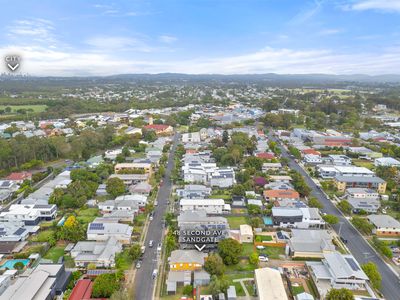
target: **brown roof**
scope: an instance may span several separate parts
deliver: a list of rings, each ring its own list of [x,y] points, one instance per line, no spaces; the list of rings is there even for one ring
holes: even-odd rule
[[[265,190],[264,193],[264,197],[267,198],[289,198],[296,199],[300,197],[299,193],[297,191],[293,190]]]

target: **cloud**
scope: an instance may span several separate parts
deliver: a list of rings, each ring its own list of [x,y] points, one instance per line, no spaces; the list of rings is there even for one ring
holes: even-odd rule
[[[110,53],[125,52],[129,51],[134,52],[141,52],[146,53],[164,51],[168,51],[172,50],[163,46],[151,45],[148,42],[149,38],[145,37],[136,37],[114,36],[97,36],[89,39],[84,42],[92,48],[90,49],[99,52],[106,52]]]
[[[342,31],[341,29],[337,29],[331,28],[333,29],[324,29],[318,32],[318,35],[323,36],[333,35],[341,33]]]
[[[111,52],[75,51],[64,51],[40,47],[2,47],[0,51],[0,55],[15,53],[21,54],[23,59],[20,71],[29,74],[43,76],[109,75],[114,74],[175,72],[197,74],[207,74],[211,73],[228,74],[268,73],[293,74],[321,73],[334,74],[357,74],[361,73],[374,75],[378,74],[399,73],[400,67],[400,48],[383,49],[381,53],[348,53],[338,54],[328,49],[312,49],[300,50],[273,48],[265,48],[255,52],[236,56],[232,56],[208,58],[196,58],[184,60],[170,59],[166,60],[154,59],[124,58]],[[6,71],[4,66],[0,65],[0,72]]]
[[[342,7],[346,10],[354,10],[358,11],[373,10],[387,12],[395,12],[400,13],[400,1],[398,0],[356,0],[355,2],[345,5]]]
[[[14,21],[11,26],[7,27],[7,36],[13,40],[20,40],[42,42],[47,42],[47,43],[55,41],[54,28],[53,23],[48,20],[36,18],[37,19],[23,19]]]
[[[290,20],[289,23],[291,25],[299,25],[306,22],[307,21],[317,14],[321,10],[324,0],[314,0],[309,7],[301,11]]]
[[[177,37],[168,35],[162,35],[158,37],[161,42],[169,44],[174,42],[177,41]]]

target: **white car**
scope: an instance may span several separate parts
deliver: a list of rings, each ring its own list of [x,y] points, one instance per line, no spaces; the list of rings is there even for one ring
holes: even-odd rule
[[[259,255],[259,261],[264,262],[268,262],[268,257],[265,255]]]
[[[157,277],[158,271],[157,269],[154,269],[152,273],[152,278],[155,279]]]
[[[266,248],[265,247],[261,245],[257,245],[256,247],[258,250],[262,250]]]

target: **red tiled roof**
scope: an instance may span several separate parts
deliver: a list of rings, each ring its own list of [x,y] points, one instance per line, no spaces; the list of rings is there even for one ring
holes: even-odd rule
[[[83,280],[79,280],[73,289],[71,294],[69,298],[69,300],[80,300],[90,298],[93,284],[91,280],[87,279],[81,279]]]
[[[152,125],[147,125],[143,127],[146,129],[154,130],[157,131],[163,131],[169,128],[170,127],[169,125],[159,124],[150,124]]]
[[[7,180],[18,181],[26,179],[31,177],[33,175],[29,172],[13,172],[6,178]]]
[[[262,153],[257,153],[256,156],[260,158],[267,159],[275,159],[275,155],[272,153],[268,153],[264,152]]]
[[[299,193],[297,191],[293,190],[265,190],[263,193],[265,198],[289,198],[296,199],[300,197]]]
[[[321,154],[320,152],[315,150],[316,149],[305,149],[301,151],[303,154],[308,154],[317,155],[321,155]]]

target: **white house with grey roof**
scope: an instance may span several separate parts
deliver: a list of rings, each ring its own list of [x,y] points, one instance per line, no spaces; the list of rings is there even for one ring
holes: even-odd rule
[[[203,210],[207,212],[207,214],[222,214],[230,211],[230,205],[226,205],[224,200],[222,199],[181,199],[180,202],[180,210],[183,211],[192,211]]]
[[[315,230],[307,229],[309,230],[299,229],[292,229],[291,236],[289,240],[287,245],[289,253],[292,257],[315,258],[323,258],[325,253],[330,253],[335,251],[335,247],[332,241],[332,237],[327,230]]]
[[[133,230],[133,227],[125,224],[117,223],[113,223],[103,222],[101,223],[93,222],[88,224],[87,235],[87,240],[100,241],[106,241],[111,237],[115,237],[120,243],[125,244],[130,244]]]
[[[98,267],[102,268],[103,267],[107,268],[115,266],[115,258],[116,254],[122,252],[122,244],[112,235],[108,240],[104,241],[79,241],[74,247],[71,251],[71,256],[74,260],[77,267],[87,267],[88,264],[94,264]]]
[[[369,279],[353,256],[346,254],[341,254],[337,252],[325,253],[321,262],[308,261],[306,264],[322,298],[324,298],[326,294],[331,288],[338,289],[345,288],[351,290],[366,290]]]
[[[372,232],[378,236],[395,237],[396,237],[400,236],[400,222],[388,215],[378,215],[374,214],[376,215],[370,215],[367,217],[370,223],[373,224],[374,228],[373,228]]]

